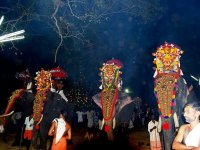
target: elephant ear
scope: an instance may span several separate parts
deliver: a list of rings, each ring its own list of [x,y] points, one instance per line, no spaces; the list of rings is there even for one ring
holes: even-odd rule
[[[177,93],[175,101],[174,111],[177,113],[179,120],[179,122],[182,124],[183,123],[182,114],[184,106],[187,102],[187,96],[188,90],[186,82],[184,78],[180,77],[177,82],[178,86],[177,90],[176,94]]]
[[[92,97],[93,100],[96,104],[97,105],[102,109],[102,107],[100,99],[100,93],[97,94]]]
[[[121,92],[119,92],[118,100],[117,101],[115,107],[115,114],[121,113],[119,112],[127,105],[133,102],[133,101],[129,95],[125,93]]]
[[[124,105],[125,103],[124,107],[122,104],[122,106],[119,110],[118,107],[120,107],[120,105],[116,105],[115,115],[116,121],[117,123],[122,122],[129,122],[131,119],[134,112],[134,107],[135,105],[134,100],[127,100],[129,101],[124,101]]]
[[[189,91],[187,98],[187,102],[192,101],[198,101],[198,99],[194,91],[195,90],[190,90],[192,91]]]

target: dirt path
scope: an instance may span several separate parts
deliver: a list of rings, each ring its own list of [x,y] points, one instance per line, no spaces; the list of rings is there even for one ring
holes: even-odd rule
[[[149,136],[147,131],[145,130],[147,129],[143,129],[139,130],[130,132],[129,137],[129,144],[131,148],[131,149],[136,150],[150,150],[149,141]],[[82,145],[84,141],[84,136],[86,132],[86,129],[73,129],[72,133],[73,137],[72,136],[73,145],[68,145],[68,150],[76,150],[78,145],[80,148],[78,149],[82,149],[83,147]],[[12,146],[12,144],[14,140],[14,134],[9,134],[7,143],[4,142],[1,134],[0,137],[0,150],[21,150],[25,150],[27,149],[23,146],[19,149],[19,146]],[[95,146],[94,144],[90,144],[89,142],[88,147],[93,148],[90,146]],[[97,148],[101,144],[96,144]],[[30,150],[34,150],[31,146]],[[96,150],[96,148],[94,149]],[[49,146],[49,143],[48,144]],[[128,143],[127,144],[128,146]]]

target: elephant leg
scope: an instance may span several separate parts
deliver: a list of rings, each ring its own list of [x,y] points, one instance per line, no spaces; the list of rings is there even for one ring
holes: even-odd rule
[[[23,132],[22,134],[23,131],[22,130],[23,124],[25,119],[22,118],[16,121],[16,127],[15,125],[16,131],[16,133],[14,143],[13,141],[12,146],[17,146],[21,144],[20,142],[21,142],[23,137],[22,136]]]
[[[6,126],[4,126],[3,139],[3,141],[7,143],[7,137],[9,128],[7,124]]]
[[[31,141],[31,145],[36,149],[38,149],[40,147],[40,143],[37,143],[41,141],[39,141],[40,139],[39,140],[40,137],[40,133],[39,129],[40,128],[36,129],[36,124],[34,124],[33,133],[32,140]]]
[[[40,142],[42,150],[47,150],[47,145],[48,131],[50,127],[51,123],[50,124],[47,122],[44,121],[40,123]]]
[[[33,147],[36,147],[37,143],[38,136],[39,132],[38,134],[39,131],[38,130],[34,128],[33,131],[32,141],[31,142],[33,143],[31,143]]]

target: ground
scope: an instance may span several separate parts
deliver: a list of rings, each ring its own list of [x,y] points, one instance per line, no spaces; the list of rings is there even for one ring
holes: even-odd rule
[[[124,135],[120,135],[116,143],[118,144],[103,143],[105,144],[103,144],[99,142],[84,142],[84,136],[87,130],[87,129],[82,128],[84,129],[74,128],[72,131],[72,138],[73,144],[71,144],[68,146],[68,150],[72,150],[85,149],[89,150],[90,149],[94,149],[95,147],[95,150],[100,149],[107,149],[110,145],[112,148],[113,149],[119,149],[122,145],[122,149],[143,150],[150,150],[149,141],[149,135],[146,127],[143,127],[143,128],[131,130],[128,137],[128,142],[126,143],[124,143],[122,139],[120,137]],[[25,150],[27,149],[23,146],[21,146],[21,148],[18,146],[12,146],[12,143],[14,139],[15,134],[11,133],[10,132],[7,139],[8,139],[7,143],[3,141],[2,135],[0,135],[0,150]],[[32,146],[31,149],[32,150],[33,150]]]

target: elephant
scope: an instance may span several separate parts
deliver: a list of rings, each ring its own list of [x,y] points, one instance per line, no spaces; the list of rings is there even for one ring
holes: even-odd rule
[[[163,143],[164,150],[171,150],[172,144],[177,132],[176,131],[178,130],[179,126],[183,124],[184,122],[183,116],[182,114],[184,106],[187,102],[188,100],[187,98],[188,94],[188,90],[187,85],[184,80],[182,77],[178,79],[177,84],[178,86],[176,91],[176,95],[174,101],[173,112],[170,117],[166,118],[165,118],[160,115],[159,120],[159,126],[158,128],[159,130],[162,134],[162,138],[161,142]],[[163,87],[164,87],[165,83],[163,81],[160,86]],[[164,88],[163,90],[165,90]]]
[[[121,91],[122,89],[122,80],[120,76],[123,73],[119,70],[124,66],[120,60],[116,59],[110,59],[112,60],[108,60],[105,64],[104,62],[103,65],[100,69],[101,73],[100,72],[101,80],[101,85],[100,87],[101,91],[100,93],[93,96],[93,99],[98,106],[102,109],[103,119],[102,128],[104,124],[104,130],[106,131],[109,142],[114,140],[113,132],[113,128],[114,128],[116,124],[116,120],[115,118],[117,114],[121,111],[123,107],[132,102],[132,101],[131,97]]]
[[[33,147],[36,147],[37,143],[37,136],[38,132],[39,132],[41,148],[44,150],[48,149],[47,148],[48,132],[53,120],[59,117],[61,110],[70,110],[68,109],[68,105],[66,102],[58,93],[54,92],[48,91],[46,99],[44,102],[43,110],[42,114],[42,118],[39,124],[39,129],[34,129],[34,133],[32,141]]]
[[[25,69],[27,70],[21,72],[17,72],[15,75],[15,78],[18,79],[19,83],[23,84],[21,88],[14,91],[11,96],[9,100],[5,111],[3,115],[0,115],[0,116],[5,127],[5,129],[7,129],[9,125],[6,122],[6,118],[4,118],[10,116],[15,112],[21,112],[17,114],[21,114],[21,118],[16,121],[16,126],[17,124],[16,131],[16,135],[15,140],[13,144],[13,146],[15,145],[19,145],[20,143],[20,136],[22,132],[22,127],[24,123],[26,117],[32,114],[33,110],[33,102],[35,98],[32,89],[33,89],[33,85],[32,78],[30,74],[28,69]],[[6,131],[8,130],[5,130],[4,134],[6,137],[7,132]],[[15,114],[12,116],[13,117]]]
[[[70,123],[73,115],[73,106],[71,103],[67,102],[63,92],[60,92],[63,94],[61,94],[56,91],[58,83],[58,81],[54,79],[55,80],[52,80],[50,72],[43,69],[41,69],[41,71],[37,73],[36,82],[37,80],[37,91],[35,97],[34,105],[33,108],[34,128],[32,142],[33,147],[37,146],[38,137],[38,133],[40,137],[40,142],[42,150],[46,150],[47,146],[48,132],[53,120],[56,118],[58,118],[62,110],[64,110],[68,112],[68,120]],[[61,90],[63,89],[59,89],[59,91]],[[53,87],[52,85],[53,82]],[[51,142],[52,144],[52,139]]]
[[[132,100],[130,96],[129,97],[126,93],[120,92],[119,91],[118,97],[115,104],[113,113],[111,119],[107,120],[104,120],[104,124],[110,127],[108,131],[107,129],[104,130],[107,130],[107,136],[109,141],[114,141],[114,137],[113,128],[114,130],[115,126],[119,126],[120,122],[129,122],[133,113],[134,109],[134,100]],[[99,93],[93,96],[93,98],[94,102],[102,109],[101,101],[100,97],[100,93]],[[126,116],[124,116],[119,112],[126,112]],[[103,128],[103,125],[102,126]]]
[[[19,119],[18,120],[16,124],[17,125],[16,130],[16,134],[15,139],[12,145],[15,146],[20,144],[21,135],[22,131],[22,127],[24,123],[26,117],[33,113],[33,103],[35,98],[34,97],[34,93],[33,95],[32,91],[23,89],[18,89],[13,92],[11,97],[10,98],[9,102],[7,106],[4,114],[0,116],[1,117],[3,117],[3,123],[5,127],[5,131],[4,136],[8,135],[7,134],[7,129],[9,125],[7,123],[5,117],[11,116],[14,112],[21,112],[21,118]],[[4,138],[6,138],[5,136]]]
[[[165,42],[164,44],[157,48],[157,52],[152,54],[155,56],[153,63],[157,65],[156,66],[154,76],[155,80],[154,81],[154,87],[155,97],[157,98],[158,108],[160,113],[159,122],[159,131],[161,131],[161,126],[162,128],[162,132],[163,144],[164,150],[171,150],[172,148],[172,143],[175,137],[176,132],[180,125],[184,123],[183,117],[182,114],[184,105],[187,104],[189,91],[186,83],[183,77],[182,76],[183,74],[181,69],[180,68],[180,62],[181,54],[183,54],[183,52],[179,47],[174,44]]]
[[[68,122],[71,122],[73,114],[73,104],[68,102],[67,103],[65,99],[62,99],[63,95],[59,94],[54,90],[51,89],[50,86],[51,85],[50,74],[49,72],[42,69],[37,74],[36,80],[43,82],[37,82],[37,93],[35,94],[31,92],[32,84],[31,86],[27,84],[27,89],[19,89],[13,92],[13,93],[10,99],[7,107],[4,114],[0,116],[1,117],[3,117],[4,124],[6,124],[4,117],[11,115],[14,112],[10,113],[12,109],[22,112],[22,116],[19,123],[19,127],[17,129],[16,139],[14,143],[14,145],[18,145],[19,142],[21,138],[22,128],[23,125],[26,117],[32,114],[33,114],[34,120],[34,125],[32,143],[33,147],[35,147],[37,143],[37,138],[38,132],[40,135],[40,142],[43,149],[46,149],[46,144],[48,136],[48,131],[50,127],[53,120],[54,119],[59,117],[61,110],[67,110],[69,115],[68,116]],[[37,129],[37,128],[39,124],[39,129]]]

